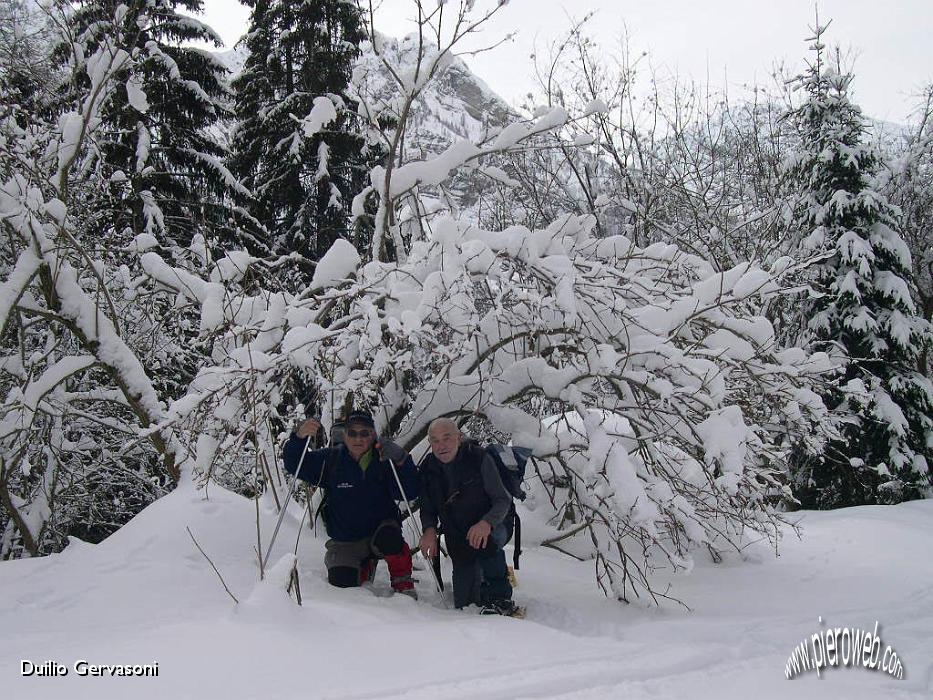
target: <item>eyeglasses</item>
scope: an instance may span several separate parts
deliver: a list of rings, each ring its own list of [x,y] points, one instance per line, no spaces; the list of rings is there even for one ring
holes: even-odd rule
[[[346,435],[351,438],[369,438],[373,433],[369,430],[358,430],[346,429]]]

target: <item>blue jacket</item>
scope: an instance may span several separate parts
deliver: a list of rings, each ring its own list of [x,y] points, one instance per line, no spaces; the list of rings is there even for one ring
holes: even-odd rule
[[[396,501],[403,500],[388,460],[379,460],[377,452],[364,473],[345,445],[339,447],[308,450],[297,477],[312,485],[318,485],[326,491],[325,524],[328,535],[336,541],[349,542],[371,537],[380,523],[387,519],[402,520]],[[407,497],[413,501],[420,493],[420,477],[409,455],[403,464],[397,466],[398,475]],[[283,455],[285,470],[292,475],[296,472],[306,441],[293,434],[284,446]]]

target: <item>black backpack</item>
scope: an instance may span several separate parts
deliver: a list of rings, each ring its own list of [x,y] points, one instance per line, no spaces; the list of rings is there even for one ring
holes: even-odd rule
[[[503,484],[513,498],[522,501],[526,499],[526,494],[522,487],[527,464],[533,451],[528,448],[494,444],[486,445],[485,452],[491,456],[499,471]]]
[[[528,448],[503,445],[493,443],[486,446],[485,451],[493,460],[497,467],[503,484],[513,499],[524,501],[527,495],[522,487],[528,462],[531,458],[532,450]],[[521,521],[513,502],[507,520],[511,516],[514,541],[513,550],[513,568],[518,571],[521,552]]]

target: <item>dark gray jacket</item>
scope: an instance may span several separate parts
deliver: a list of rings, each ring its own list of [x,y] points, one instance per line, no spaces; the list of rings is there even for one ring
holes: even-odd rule
[[[450,464],[444,464],[430,454],[421,465],[422,481],[421,522],[424,529],[437,527],[439,521],[443,529],[449,532],[463,530],[485,519],[493,528],[502,523],[512,507],[512,498],[503,484],[497,467],[491,456],[473,441],[464,441],[455,458]]]

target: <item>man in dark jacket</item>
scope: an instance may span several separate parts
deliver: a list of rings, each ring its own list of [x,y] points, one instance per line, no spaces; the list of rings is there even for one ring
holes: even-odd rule
[[[420,484],[417,470],[409,455],[396,444],[387,440],[378,441],[372,416],[367,413],[357,412],[350,414],[345,422],[343,444],[335,447],[308,451],[301,462],[307,436],[318,434],[320,422],[312,418],[301,424],[284,446],[284,464],[287,472],[295,473],[301,463],[298,478],[325,491],[324,519],[329,539],[326,545],[325,563],[330,584],[339,587],[354,587],[371,580],[379,558],[386,561],[394,590],[417,598],[412,579],[412,556],[401,530],[401,516],[396,501],[403,499],[389,461],[393,461],[407,498],[412,499],[418,496]]]
[[[431,452],[421,465],[422,484],[421,517],[423,533],[420,543],[421,552],[430,559],[438,553],[438,524],[443,532],[448,553],[453,565],[453,585],[455,606],[460,609],[474,603],[481,606],[483,614],[515,615],[519,610],[511,600],[512,594],[503,547],[511,535],[512,499],[502,482],[498,469],[490,456],[477,443],[464,439],[456,424],[451,419],[441,418],[431,422],[428,433]]]

